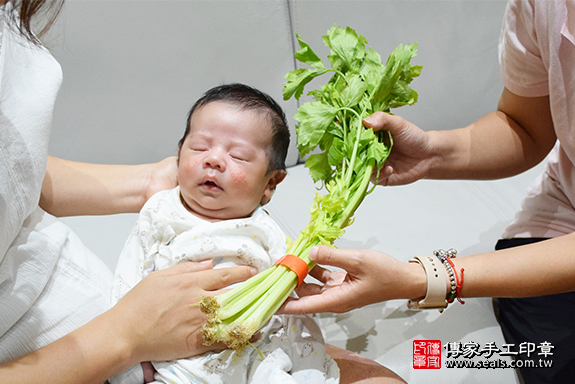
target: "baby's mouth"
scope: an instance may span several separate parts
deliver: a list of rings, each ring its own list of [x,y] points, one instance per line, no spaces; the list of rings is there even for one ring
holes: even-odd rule
[[[212,190],[220,190],[222,189],[220,185],[214,180],[210,179],[206,179],[199,185],[202,187]]]

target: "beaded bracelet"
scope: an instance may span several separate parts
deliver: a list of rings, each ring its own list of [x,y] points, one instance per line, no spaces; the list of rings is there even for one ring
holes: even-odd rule
[[[454,302],[457,294],[457,281],[456,274],[452,265],[449,261],[448,257],[455,257],[453,256],[447,256],[447,252],[443,250],[436,250],[432,253],[442,262],[446,269],[450,280],[450,291],[447,297],[447,302],[450,303]],[[450,249],[448,252],[453,250],[455,255],[456,253],[455,249]]]
[[[449,276],[450,280],[450,285],[451,289],[449,294],[447,297],[447,302],[452,303],[456,298],[462,304],[466,304],[460,297],[464,276],[464,268],[461,269],[461,280],[458,276],[454,265],[451,259],[456,257],[457,253],[455,249],[452,248],[447,251],[441,250],[436,250],[433,252],[435,256],[439,258],[445,267]]]
[[[456,299],[462,304],[466,303],[460,298],[464,275],[464,269],[461,267],[461,280],[451,259],[456,257],[457,251],[452,248],[446,251],[442,250],[437,250],[433,251],[433,255],[421,256],[416,256],[408,261],[420,263],[426,273],[427,281],[427,287],[426,296],[421,300],[408,300],[408,308],[413,309],[437,309],[441,312],[451,303]],[[445,280],[448,276],[450,283],[450,290],[448,294],[445,285]],[[435,260],[440,261],[444,268],[438,268]]]

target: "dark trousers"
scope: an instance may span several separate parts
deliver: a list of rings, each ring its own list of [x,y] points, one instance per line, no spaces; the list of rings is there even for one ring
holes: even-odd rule
[[[546,360],[552,360],[553,364],[551,368],[519,368],[519,374],[523,382],[527,384],[538,383],[575,383],[575,292],[529,298],[500,298],[494,299],[494,309],[507,343],[514,344],[517,352],[521,343],[533,343],[538,346],[545,342],[551,343],[554,347],[551,351],[553,355],[548,356]],[[515,239],[504,239],[497,242],[496,249],[503,249],[545,240],[538,238],[517,238]],[[539,359],[544,357],[537,354],[542,350],[536,348],[529,358],[525,353],[516,356],[516,360],[524,360],[516,363],[526,365],[525,360],[531,360],[539,365]]]

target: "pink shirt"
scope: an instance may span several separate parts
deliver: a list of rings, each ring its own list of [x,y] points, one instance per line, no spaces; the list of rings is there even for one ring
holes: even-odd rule
[[[549,95],[552,115],[558,142],[548,157],[548,162],[545,170],[529,189],[515,220],[504,232],[504,237],[555,237],[575,231],[575,37],[575,0],[510,0],[503,25],[499,46],[501,70],[505,86],[515,94],[526,97],[533,97]]]

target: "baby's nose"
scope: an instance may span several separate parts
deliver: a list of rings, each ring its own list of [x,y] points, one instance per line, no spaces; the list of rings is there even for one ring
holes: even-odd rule
[[[223,160],[222,156],[216,153],[210,153],[206,158],[204,163],[206,167],[216,169],[222,172],[225,168],[225,163]]]

